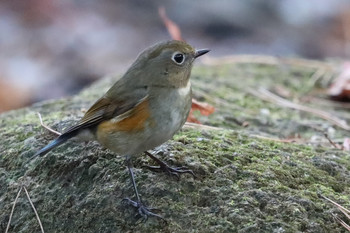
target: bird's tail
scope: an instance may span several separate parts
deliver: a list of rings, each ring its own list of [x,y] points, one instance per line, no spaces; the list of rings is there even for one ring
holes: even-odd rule
[[[68,140],[69,139],[77,135],[79,133],[76,131],[72,131],[70,132],[64,133],[51,142],[43,148],[37,152],[33,155],[33,158],[40,155],[40,156],[44,155],[54,148],[62,144]]]

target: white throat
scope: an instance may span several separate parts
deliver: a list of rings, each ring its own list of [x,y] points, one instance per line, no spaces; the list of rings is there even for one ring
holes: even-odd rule
[[[189,94],[191,89],[191,83],[189,80],[187,84],[185,87],[178,88],[178,92],[180,96],[185,96]]]

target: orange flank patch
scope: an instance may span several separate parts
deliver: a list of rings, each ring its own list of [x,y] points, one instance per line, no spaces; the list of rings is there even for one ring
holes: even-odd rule
[[[146,121],[148,120],[150,116],[148,99],[147,101],[147,98],[146,100],[136,106],[127,117],[119,121],[115,122],[111,121],[111,120],[101,123],[98,127],[98,131],[101,131],[106,133],[110,132],[110,133],[118,131],[138,131],[144,129]]]

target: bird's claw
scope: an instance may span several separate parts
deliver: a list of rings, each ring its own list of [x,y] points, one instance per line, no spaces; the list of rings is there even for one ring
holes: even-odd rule
[[[156,217],[166,222],[166,220],[161,216],[151,211],[158,210],[158,209],[150,207],[146,207],[141,201],[134,201],[129,198],[124,198],[122,201],[122,203],[133,206],[134,207],[137,209],[137,214],[135,215],[140,217],[138,218],[142,218],[141,222],[144,222],[148,220],[148,217]]]
[[[192,175],[194,179],[196,176],[193,171],[184,166],[178,167],[173,168],[166,164],[167,163],[161,162],[164,164],[160,164],[159,166],[144,166],[147,168],[153,171],[160,172],[167,172],[165,173],[175,176],[179,181],[180,177],[179,174],[187,173]]]

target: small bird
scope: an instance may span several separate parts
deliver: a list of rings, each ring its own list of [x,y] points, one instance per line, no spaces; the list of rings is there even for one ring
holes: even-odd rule
[[[178,177],[180,173],[189,173],[194,176],[193,172],[184,167],[172,168],[147,151],[156,147],[170,139],[185,123],[191,107],[192,93],[190,80],[190,74],[194,60],[210,51],[206,49],[196,50],[186,42],[173,40],[153,45],[142,52],[123,76],[99,99],[94,103],[77,124],[69,128],[65,132],[35,154],[34,156],[43,155],[75,136],[89,135],[91,139],[96,140],[103,146],[120,155],[124,155],[136,197],[136,202],[127,197],[123,200],[136,208],[139,215],[146,220],[150,216],[162,218],[161,216],[152,212],[152,208],[146,207],[141,201],[135,182],[132,163],[132,158],[144,152],[159,164],[159,167],[149,166],[155,170],[162,170]]]

